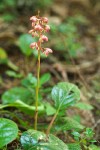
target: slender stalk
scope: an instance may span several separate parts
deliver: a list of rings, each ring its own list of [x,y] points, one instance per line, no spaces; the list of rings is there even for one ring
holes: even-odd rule
[[[55,120],[58,114],[59,110],[60,109],[58,109],[52,119],[50,123],[46,132],[47,137],[48,135],[49,134]]]
[[[40,50],[41,44],[39,44],[38,57],[37,70],[37,81],[36,92],[36,96],[35,109],[35,118],[34,129],[37,130],[37,126],[38,114],[38,101],[39,89],[40,75]]]

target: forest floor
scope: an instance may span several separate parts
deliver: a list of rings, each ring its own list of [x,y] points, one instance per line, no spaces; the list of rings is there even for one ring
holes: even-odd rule
[[[90,1],[86,0],[81,1],[79,0],[70,0],[70,2],[65,1],[61,2],[60,0],[55,0],[55,2],[49,9],[44,11],[42,9],[41,12],[42,16],[47,15],[51,23],[61,24],[69,16],[73,17],[77,14],[83,15],[88,20],[86,24],[81,24],[77,26],[80,36],[80,40],[85,48],[84,52],[80,53],[74,58],[69,55],[67,60],[64,56],[67,51],[61,51],[53,49],[53,45],[52,42],[49,42],[49,46],[54,50],[53,55],[52,55],[46,59],[41,59],[41,74],[48,72],[52,75],[52,80],[49,85],[53,85],[60,81],[69,81],[78,85],[81,91],[81,101],[89,104],[93,106],[93,110],[87,110],[69,109],[67,113],[69,117],[75,115],[80,115],[82,124],[87,125],[85,126],[92,127],[95,131],[95,138],[97,141],[97,145],[100,145],[100,16],[100,3],[98,2],[95,4],[90,3]],[[19,67],[19,72],[23,73],[25,77],[30,71],[36,76],[36,59],[33,59],[33,57],[30,57],[27,64],[25,57],[20,51],[17,45],[18,39],[21,34],[27,33],[30,28],[29,16],[32,15],[32,11],[27,12],[23,9],[24,10],[19,10],[19,18],[15,19],[15,21],[9,22],[4,21],[1,17],[0,22],[0,47],[6,50],[9,58],[15,65]],[[20,85],[20,79],[10,77],[4,72],[10,68],[5,65],[1,63],[0,68],[0,75],[2,79],[0,87],[0,96],[5,91],[12,87]],[[52,39],[54,44],[55,39]]]

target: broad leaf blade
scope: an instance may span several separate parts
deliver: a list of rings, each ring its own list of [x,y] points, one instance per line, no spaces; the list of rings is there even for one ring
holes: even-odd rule
[[[50,134],[48,139],[45,134],[39,131],[31,130],[27,130],[29,131],[24,132],[21,137],[21,143],[24,148],[24,150],[38,150],[36,149],[41,150],[41,149],[44,150],[68,150],[68,148],[66,144],[61,141],[61,140],[54,136]]]
[[[16,139],[16,138],[18,134],[18,128],[16,124],[17,123],[15,123],[12,121],[8,119],[2,118],[0,118],[0,148],[1,148],[11,142],[15,139]]]
[[[32,93],[28,90],[26,88],[20,87],[17,87],[13,88],[5,92],[2,96],[2,100],[3,104],[6,104],[13,103],[17,100],[20,100],[26,103],[27,104],[31,104],[32,102]]]
[[[63,109],[68,108],[66,107],[73,106],[79,99],[80,101],[80,91],[76,85],[70,83],[64,82],[60,82],[62,83],[59,83],[55,86],[54,87],[52,90],[52,99],[53,99],[55,103],[55,106],[58,110],[58,108]]]
[[[17,100],[13,103],[11,103],[4,105],[1,104],[0,107],[0,109],[3,109],[9,107],[15,107],[22,111],[23,112],[29,115],[33,115],[35,111],[35,106],[31,106],[25,103],[20,100]],[[45,110],[44,105],[42,105],[38,106],[39,115],[40,114],[45,112]]]

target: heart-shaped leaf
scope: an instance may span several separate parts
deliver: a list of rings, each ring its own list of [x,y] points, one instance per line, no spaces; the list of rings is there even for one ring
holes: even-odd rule
[[[20,100],[26,103],[27,104],[31,104],[32,102],[32,97],[33,99],[32,94],[29,90],[25,89],[27,88],[20,87],[16,87],[14,88],[13,88],[5,92],[2,96],[2,100],[3,104],[6,104],[13,103],[17,100]]]
[[[2,118],[0,118],[0,148],[1,148],[14,140],[15,140],[18,134],[18,128],[16,124],[17,123],[15,123],[12,121],[8,119]]]
[[[70,106],[73,106],[79,99],[80,101],[80,91],[76,85],[69,83],[65,82],[61,82],[59,83],[55,86],[54,87],[52,90],[52,99],[53,99],[55,103],[55,106],[58,110],[58,108],[60,109],[64,109]]]
[[[24,132],[21,137],[21,143],[24,148],[24,150],[38,150],[36,149],[41,150],[41,149],[44,150],[68,150],[68,148],[66,144],[62,141],[53,135],[50,134],[48,138],[44,133],[43,133],[39,131],[33,130],[29,130],[25,132]]]

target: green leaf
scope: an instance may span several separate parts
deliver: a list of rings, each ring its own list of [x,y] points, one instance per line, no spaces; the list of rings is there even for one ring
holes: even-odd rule
[[[8,119],[2,118],[0,118],[0,148],[1,148],[14,140],[15,140],[18,134],[18,128],[16,124],[17,123],[15,123],[12,121]]]
[[[27,34],[24,34],[20,36],[19,41],[19,45],[20,49],[24,55],[29,56],[33,54],[33,51],[30,47],[30,45],[31,43],[36,41],[31,35]]]
[[[2,19],[7,22],[10,22],[16,19],[16,17],[15,17],[13,13],[13,15],[10,13],[6,13],[2,15]]]
[[[50,80],[51,76],[50,73],[46,73],[43,75],[42,76],[40,79],[40,85],[42,85]]]
[[[3,48],[0,48],[0,64],[6,64],[7,65],[12,69],[16,71],[18,71],[18,67],[13,64],[8,58],[8,56],[6,52]]]
[[[80,135],[80,133],[76,131],[73,131],[71,134],[73,135],[75,140],[78,141],[79,141]]]
[[[4,105],[2,104],[0,105],[0,109],[2,109],[8,107],[15,107],[27,114],[29,115],[33,115],[35,111],[35,106],[32,106],[28,105],[25,103],[19,100],[16,100],[15,102],[8,104]],[[38,106],[39,115],[40,114],[45,112],[45,110],[44,105],[42,105]]]
[[[58,110],[58,108],[60,109],[64,109],[70,106],[73,106],[79,99],[80,101],[80,91],[77,86],[76,86],[73,84],[65,82],[60,82],[62,83],[59,83],[55,86],[54,87],[52,90],[52,99],[53,99],[55,103],[55,106]]]
[[[88,150],[100,150],[100,147],[93,144],[89,146],[90,149]]]
[[[79,103],[75,104],[75,108],[76,107],[83,110],[92,110],[93,108],[94,107],[89,104],[81,102],[77,102]]]
[[[32,98],[32,94],[28,89],[21,87],[15,87],[5,92],[4,93],[2,96],[2,100],[3,104],[6,104],[13,103],[17,100],[20,100],[26,103],[27,104],[31,104],[33,100]]]
[[[93,128],[86,128],[86,131],[84,133],[88,138],[92,138],[94,134],[93,130],[91,129]]]
[[[80,144],[76,143],[69,143],[71,144],[67,144],[69,149],[70,150],[82,150]]]
[[[77,131],[83,130],[84,128],[84,126],[79,123],[73,119],[72,119],[69,117],[64,117],[66,118],[62,118],[61,117],[60,122],[58,122],[56,126],[56,130],[60,130],[64,131],[69,130],[73,130],[73,129]]]
[[[24,77],[23,76],[23,75],[19,73],[15,73],[17,72],[11,70],[7,70],[6,73],[9,77],[20,78]]]
[[[2,63],[6,64],[8,60],[8,57],[6,51],[2,48],[0,48],[0,64],[4,64]]]
[[[43,133],[39,131],[33,130],[32,131],[31,129],[27,131],[22,134],[21,139],[21,143],[24,149],[25,150],[38,150],[36,149],[41,150],[41,149],[44,150],[68,150],[68,148],[66,144],[62,141],[53,135],[50,134],[48,138],[44,133]]]
[[[49,117],[49,115],[53,115],[57,112],[56,111],[54,107],[52,107],[52,105],[46,102],[45,105],[46,109],[46,113]]]
[[[29,73],[27,77],[21,81],[22,85],[26,87],[32,87],[32,88],[36,87],[37,83],[37,81],[36,77],[34,77],[32,73]]]

